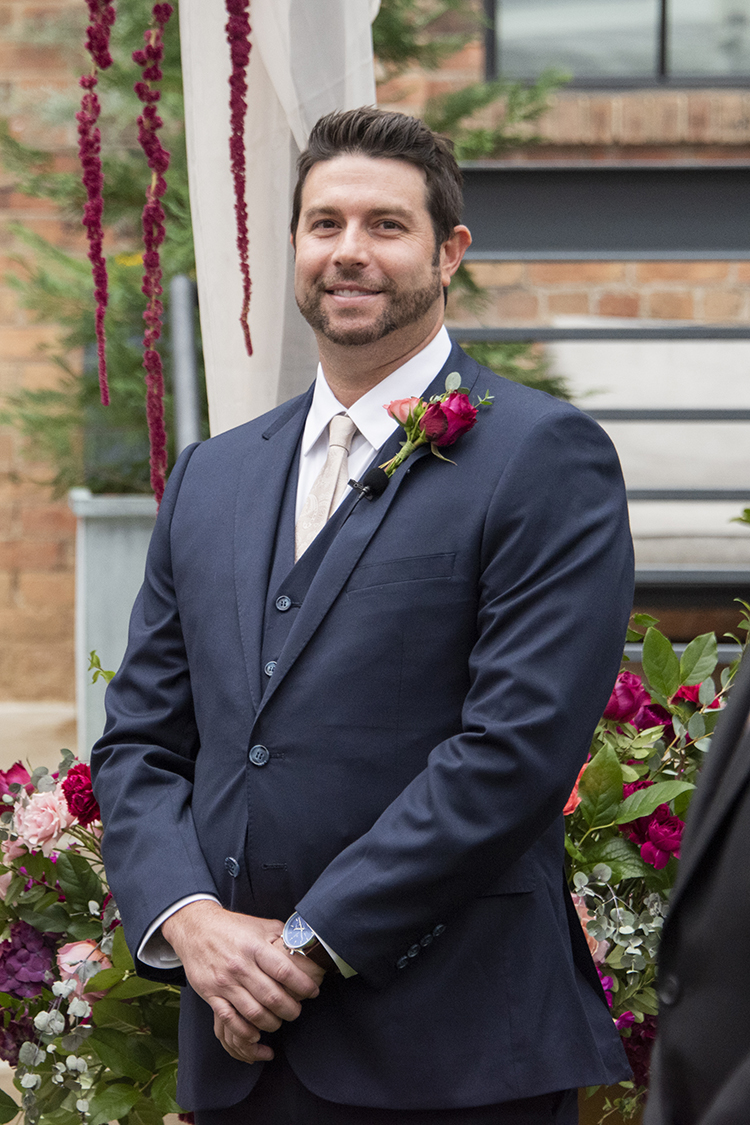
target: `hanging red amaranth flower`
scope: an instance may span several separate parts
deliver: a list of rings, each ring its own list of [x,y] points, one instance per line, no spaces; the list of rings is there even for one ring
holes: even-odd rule
[[[230,158],[234,186],[237,239],[243,290],[243,300],[240,318],[248,357],[253,354],[249,325],[249,310],[251,291],[246,196],[246,159],[244,133],[247,104],[247,70],[251,48],[250,39],[249,0],[226,0],[226,7],[229,17],[226,28],[231,54],[232,72],[229,80],[230,88]]]
[[[101,136],[97,123],[101,108],[95,89],[98,81],[97,72],[108,68],[112,62],[109,47],[110,30],[115,21],[115,11],[111,0],[87,0],[90,20],[86,35],[85,45],[94,63],[91,74],[82,77],[79,82],[84,91],[80,111],[75,115],[78,123],[79,153],[83,172],[82,180],[87,196],[82,223],[86,228],[89,245],[88,257],[91,262],[96,304],[95,320],[98,360],[98,373],[102,405],[109,405],[106,363],[106,339],[104,325],[105,312],[108,300],[108,282],[106,264],[102,251],[103,241],[103,203],[102,190],[104,181],[100,156]]]
[[[144,33],[145,48],[134,52],[132,58],[142,69],[142,80],[136,83],[134,89],[145,108],[138,119],[139,139],[152,173],[142,217],[144,244],[144,270],[142,291],[149,301],[143,316],[145,323],[143,365],[146,371],[146,409],[150,441],[150,480],[156,499],[160,503],[164,490],[167,465],[167,449],[163,399],[164,391],[162,362],[156,344],[161,335],[163,308],[161,297],[163,290],[159,249],[165,238],[165,214],[161,201],[167,186],[164,176],[169,166],[170,155],[161,144],[158,133],[163,123],[155,108],[162,94],[153,85],[162,79],[161,63],[163,59],[163,30],[173,11],[170,3],[155,3],[151,17],[156,25]]]

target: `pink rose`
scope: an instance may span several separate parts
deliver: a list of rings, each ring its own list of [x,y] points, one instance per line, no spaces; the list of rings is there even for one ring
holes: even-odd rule
[[[20,840],[12,839],[6,839],[0,843],[0,849],[3,853],[4,861],[6,864],[15,859],[19,858],[27,853],[27,849]]]
[[[588,910],[584,897],[573,893],[571,897],[575,906],[592,958],[597,965],[603,963],[609,948],[609,943],[605,941],[600,941],[588,933],[587,924],[594,917]]]
[[[428,441],[440,448],[452,444],[463,434],[474,426],[477,416],[477,410],[471,403],[467,395],[452,391],[445,401],[431,404],[426,410],[419,423]]]
[[[92,962],[97,964],[97,971],[101,971],[112,967],[112,963],[93,940],[88,939],[63,945],[57,953],[57,963],[61,980],[76,980],[75,993],[92,1004],[104,996],[106,992],[87,992],[85,982],[80,979],[76,972],[77,968],[84,962]]]
[[[638,676],[633,673],[625,671],[619,674],[610,698],[604,711],[603,718],[621,722],[628,722],[645,706],[651,703],[650,697]]]
[[[65,830],[73,824],[75,820],[69,809],[60,784],[52,792],[37,792],[29,799],[28,804],[17,808],[14,817],[14,829],[22,843],[30,850],[42,850],[47,856]]]
[[[25,787],[30,781],[30,776],[19,760],[6,771],[0,770],[0,801],[6,795],[15,796],[9,792],[11,784],[19,784]]]
[[[412,397],[392,401],[384,407],[392,418],[402,425],[406,425],[410,414],[420,401],[419,397]]]
[[[13,872],[10,872],[0,875],[0,900],[5,900],[10,882],[13,878]]]

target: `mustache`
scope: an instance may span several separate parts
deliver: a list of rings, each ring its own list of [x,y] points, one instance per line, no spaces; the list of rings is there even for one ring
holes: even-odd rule
[[[395,287],[393,282],[385,278],[369,278],[359,270],[351,269],[339,270],[335,276],[325,278],[318,282],[316,288],[321,292],[336,288],[345,287],[347,283],[354,284],[366,290],[375,292],[392,293]]]

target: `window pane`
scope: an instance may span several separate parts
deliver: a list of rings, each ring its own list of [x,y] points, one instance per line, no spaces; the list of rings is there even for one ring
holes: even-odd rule
[[[497,0],[497,25],[499,70],[501,76],[513,78],[533,78],[546,67],[554,66],[572,72],[575,78],[654,76],[657,70],[660,0]]]
[[[708,75],[719,76],[746,75],[750,73],[750,0],[669,0],[669,46],[668,67],[671,75]]]

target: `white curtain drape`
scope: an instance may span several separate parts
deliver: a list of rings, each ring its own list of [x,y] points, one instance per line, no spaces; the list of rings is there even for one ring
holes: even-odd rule
[[[228,150],[230,57],[224,29],[228,17],[223,0],[179,0],[189,179],[211,431],[213,435],[253,418],[304,389],[314,376],[316,357],[313,335],[295,307],[293,292],[293,260],[288,236],[296,158],[316,120],[326,112],[375,103],[371,26],[381,0],[252,0],[250,11],[252,49],[248,71],[248,111],[246,127],[248,216],[252,288],[250,324],[254,355],[247,358],[239,321],[242,291],[237,251],[233,188]]]

